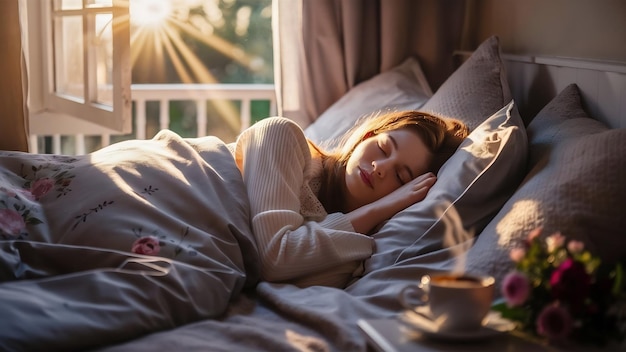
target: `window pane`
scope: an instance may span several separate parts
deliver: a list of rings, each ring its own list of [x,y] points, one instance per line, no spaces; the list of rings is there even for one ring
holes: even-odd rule
[[[83,8],[83,0],[54,0],[54,10],[75,10]],[[112,7],[112,0],[88,0],[86,3],[86,7]]]
[[[82,0],[55,0],[54,3],[54,9],[57,10],[72,10],[81,9],[82,7]]]
[[[87,7],[111,7],[112,5],[112,0],[91,0],[87,1]]]
[[[96,27],[95,30],[96,40],[94,41],[95,45],[96,62],[97,102],[112,106],[113,104],[112,96],[113,58],[112,27],[111,22],[112,18],[112,14],[97,14],[95,23]]]
[[[82,16],[66,16],[55,18],[54,41],[55,93],[65,95],[82,102],[84,101],[84,84],[83,46],[82,35],[77,35],[77,33],[82,33]]]

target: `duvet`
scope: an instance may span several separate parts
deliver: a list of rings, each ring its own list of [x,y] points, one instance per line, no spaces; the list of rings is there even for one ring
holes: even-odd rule
[[[227,145],[215,137],[184,139],[166,129],[152,139],[121,142],[85,156],[42,155],[12,152],[0,152],[0,345],[0,350],[36,350],[44,346],[49,350],[84,349],[124,341],[152,332],[169,329],[199,320],[220,317],[244,288],[254,286],[258,280],[256,248],[249,224],[249,207],[242,179]]]

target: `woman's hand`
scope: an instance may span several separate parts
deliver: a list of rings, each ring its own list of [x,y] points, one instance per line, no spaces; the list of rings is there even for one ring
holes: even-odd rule
[[[389,218],[401,210],[411,205],[424,199],[426,196],[429,190],[434,184],[436,180],[436,176],[433,173],[429,172],[419,176],[407,183],[381,199],[379,202],[390,202],[395,205],[396,211],[391,214]]]
[[[347,214],[347,215],[356,231],[362,233],[368,233],[383,221],[387,220],[400,211],[415,203],[424,199],[436,180],[436,176],[430,172],[419,176],[380,199],[376,201],[361,207]]]

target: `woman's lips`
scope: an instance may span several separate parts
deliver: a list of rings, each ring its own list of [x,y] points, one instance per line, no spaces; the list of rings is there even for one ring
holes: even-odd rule
[[[373,188],[369,175],[364,170],[359,167],[359,173],[363,181],[368,187]]]

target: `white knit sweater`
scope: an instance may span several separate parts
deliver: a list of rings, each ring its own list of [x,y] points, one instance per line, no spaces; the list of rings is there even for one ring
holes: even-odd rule
[[[243,177],[251,207],[251,223],[261,259],[261,272],[264,280],[275,282],[288,282],[302,287],[316,285],[343,287],[349,281],[354,270],[358,268],[363,260],[372,254],[373,240],[368,236],[357,233],[345,215],[341,213],[327,214],[317,197],[321,164],[319,160],[312,158],[308,143],[301,128],[294,122],[285,118],[271,117],[254,124],[239,136],[234,147],[234,156]]]

